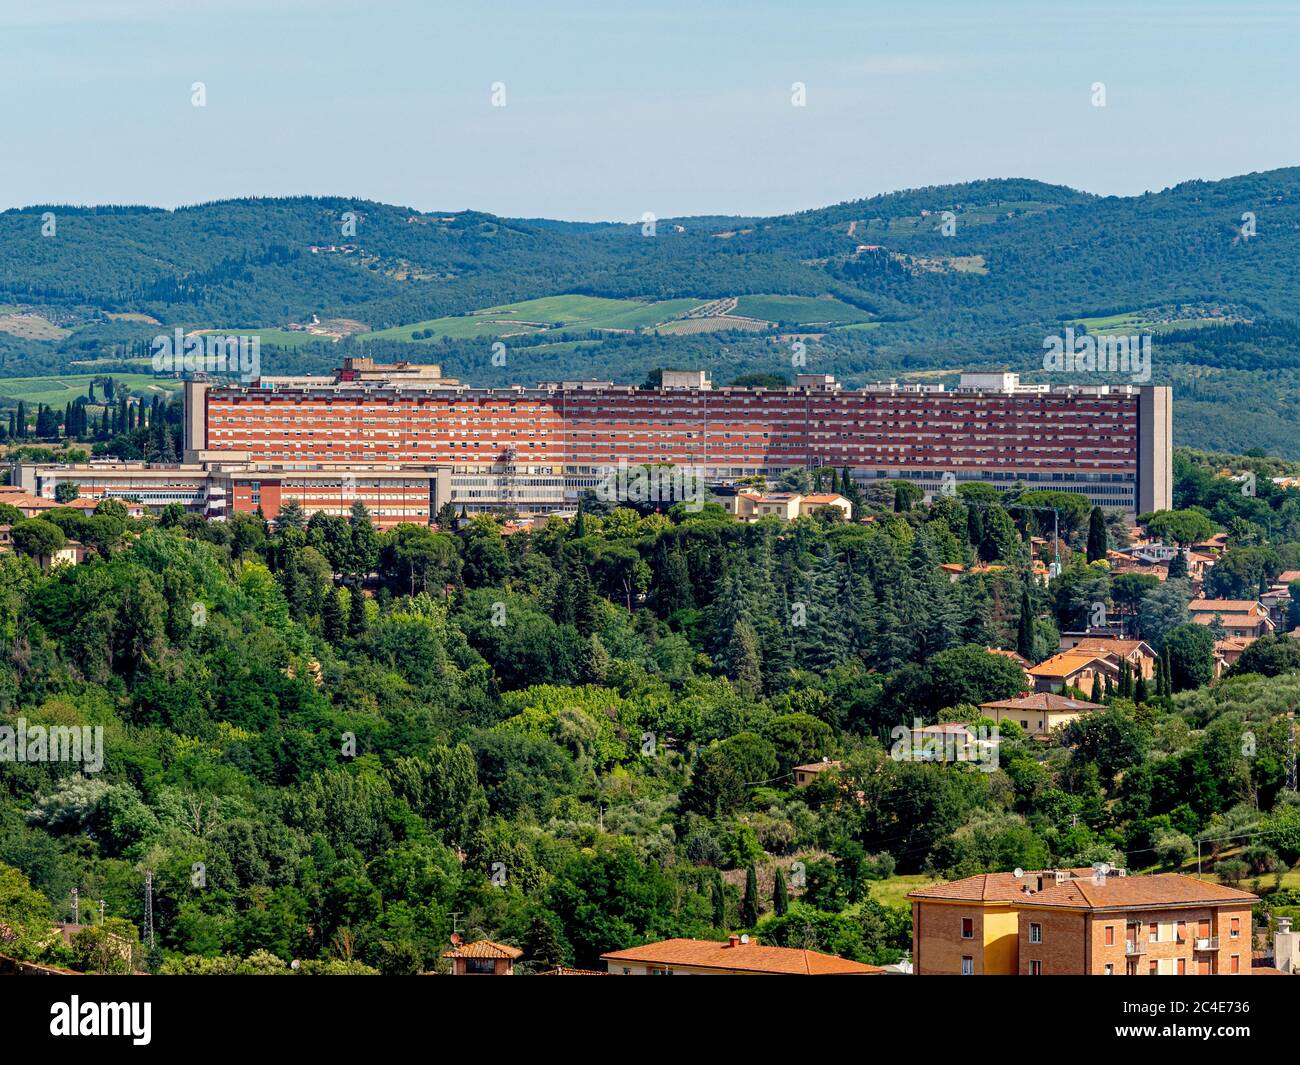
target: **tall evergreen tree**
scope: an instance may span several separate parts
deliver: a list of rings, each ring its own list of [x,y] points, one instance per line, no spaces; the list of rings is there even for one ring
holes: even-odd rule
[[[789,900],[787,884],[783,869],[778,865],[775,871],[773,895],[773,910],[777,917],[785,916],[789,907]]]
[[[322,604],[321,617],[322,635],[326,642],[337,647],[347,634],[347,625],[344,615],[339,591],[335,588],[330,590],[326,593]]]
[[[712,905],[712,923],[715,928],[721,930],[727,930],[725,887],[720,873],[716,868],[713,872],[711,895]]]
[[[1086,550],[1087,561],[1091,563],[1106,559],[1108,544],[1108,535],[1104,515],[1100,506],[1094,506],[1090,511],[1089,528]]]
[[[758,922],[760,914],[756,867],[752,863],[747,866],[741,917],[741,924],[748,927],[754,927]]]
[[[1017,627],[1017,652],[1028,661],[1033,662],[1035,657],[1034,620],[1031,591],[1029,583],[1032,577],[1027,576],[1023,585],[1020,603],[1020,610]]]

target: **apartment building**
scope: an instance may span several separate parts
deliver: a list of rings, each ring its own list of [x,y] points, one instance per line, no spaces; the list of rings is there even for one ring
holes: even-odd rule
[[[1227,636],[1238,638],[1255,638],[1272,634],[1276,628],[1268,609],[1256,600],[1223,600],[1197,599],[1190,602],[1188,608],[1192,623],[1211,625],[1217,617],[1220,621]]]
[[[1252,972],[1251,906],[1259,899],[1253,894],[1175,873],[1130,877],[1104,867],[984,874],[913,891],[907,896],[913,906],[913,966],[918,975],[1244,975]]]
[[[57,484],[74,481],[85,499],[120,498],[155,512],[172,502],[212,518],[259,510],[270,519],[292,498],[309,513],[346,514],[356,500],[365,504],[381,529],[403,522],[427,523],[446,502],[469,513],[511,508],[526,514],[571,514],[582,492],[607,486],[612,470],[666,466],[718,483],[827,465],[849,470],[860,485],[882,480],[909,480],[931,498],[969,481],[1079,492],[1098,505],[1137,512],[1170,507],[1168,388],[1146,386],[1049,388],[1019,385],[1016,375],[966,375],[962,387],[877,385],[845,390],[830,375],[799,375],[793,388],[714,388],[703,371],[668,372],[657,389],[588,380],[482,390],[444,377],[437,366],[350,358],[331,376],[264,377],[247,386],[192,380],[184,384],[185,461],[167,465],[102,460],[78,465],[24,463],[14,469],[25,492],[52,499]],[[749,518],[771,513],[788,520],[827,505],[849,515],[849,501],[833,492],[807,496],[779,493],[743,501]]]
[[[406,364],[392,367],[348,358],[329,382],[266,378],[249,386],[186,382],[186,451],[240,451],[261,462],[360,462],[449,465],[465,473],[489,474],[507,465],[522,474],[597,478],[609,466],[663,463],[691,467],[715,481],[824,465],[850,468],[861,482],[888,479],[910,480],[931,496],[968,480],[1081,492],[1096,504],[1136,512],[1170,507],[1170,389],[1159,386],[1021,386],[1016,375],[968,375],[958,389],[888,385],[846,390],[828,375],[799,375],[794,386],[780,389],[714,387],[702,371],[668,373],[658,389],[623,386],[606,381],[566,382],[492,389],[473,388]]]

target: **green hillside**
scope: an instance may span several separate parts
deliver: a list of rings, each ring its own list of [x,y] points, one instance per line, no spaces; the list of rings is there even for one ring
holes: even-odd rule
[[[1300,457],[1296,396],[1300,396],[1300,170],[1294,168],[1180,185],[1138,197],[1100,197],[1031,180],[1010,179],[913,189],[774,218],[665,218],[648,238],[637,224],[585,225],[501,218],[477,212],[444,213],[331,197],[224,201],[184,209],[30,207],[0,213],[0,302],[10,328],[0,330],[0,376],[55,376],[86,367],[131,370],[158,331],[178,328],[260,333],[267,372],[326,371],[348,353],[410,358],[410,344],[475,384],[583,375],[635,380],[662,366],[698,365],[723,381],[747,372],[790,372],[789,354],[775,334],[809,332],[808,364],[851,383],[924,370],[1011,369],[1030,376],[1041,370],[1044,339],[1066,329],[1154,334],[1153,379],[1176,387],[1175,440],[1191,446],[1257,446]],[[509,364],[497,367],[484,358],[484,338],[508,338]],[[40,238],[36,218],[49,208],[59,215],[58,239]],[[1244,211],[1257,215],[1257,232],[1247,240],[1237,229]],[[316,322],[344,323],[327,336],[305,331]],[[356,233],[342,234],[341,218],[356,215]],[[559,344],[597,339],[598,347]]]

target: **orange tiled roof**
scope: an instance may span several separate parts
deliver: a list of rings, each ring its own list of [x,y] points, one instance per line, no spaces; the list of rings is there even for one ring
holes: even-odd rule
[[[580,969],[558,966],[555,968],[536,975],[547,976],[554,976],[615,975],[606,971]]]
[[[1178,873],[1168,873],[1129,877],[1109,876],[1104,879],[1095,878],[1092,868],[1065,870],[1073,876],[1058,885],[1054,879],[1055,871],[1030,872],[1019,878],[1010,873],[983,874],[910,892],[907,898],[1000,903],[1017,903],[1028,906],[1077,909],[1123,909],[1233,903],[1249,904],[1259,900],[1252,893],[1211,883]],[[1035,889],[1040,875],[1043,879],[1043,890]]]
[[[612,962],[626,961],[656,965],[685,965],[694,967],[777,975],[865,975],[882,973],[882,968],[814,951],[763,945],[754,942],[742,944],[685,939],[670,939],[659,942],[603,954],[601,959]]]
[[[1083,651],[1104,652],[1110,652],[1125,656],[1145,646],[1154,658],[1154,652],[1144,640],[1097,637],[1085,637],[1077,642],[1074,649]]]
[[[1067,697],[1051,693],[1037,693],[1025,697],[1006,700],[988,702],[980,704],[981,709],[988,708],[1020,710],[1073,711],[1106,709],[1103,705]]]
[[[1029,673],[1034,676],[1061,678],[1067,677],[1095,662],[1099,661],[1109,665],[1114,665],[1106,662],[1106,653],[1069,651],[1060,653],[1029,669]]]
[[[443,952],[442,957],[447,958],[477,958],[516,959],[522,956],[523,952],[516,948],[486,940],[481,940],[461,945],[452,950]]]
[[[1243,613],[1256,614],[1265,610],[1258,601],[1234,600],[1214,600],[1198,599],[1190,601],[1188,608],[1190,613],[1222,614]]]

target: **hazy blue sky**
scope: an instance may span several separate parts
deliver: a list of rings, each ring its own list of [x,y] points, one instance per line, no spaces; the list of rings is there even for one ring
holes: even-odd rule
[[[632,4],[609,0],[478,0],[462,3],[318,0],[0,0],[0,207],[45,203],[147,203],[167,206],[239,195],[340,194],[446,211],[471,208],[516,216],[635,220],[646,210],[660,215],[785,212],[907,187],[986,177],[1024,176],[1117,195],[1297,163],[1300,3],[1117,3],[764,0],[724,4],[679,0]],[[191,106],[191,84],[206,84],[207,107]],[[807,85],[807,106],[791,106],[793,82]],[[1107,107],[1092,106],[1092,83],[1105,82]],[[506,84],[506,107],[490,104],[494,81]]]

